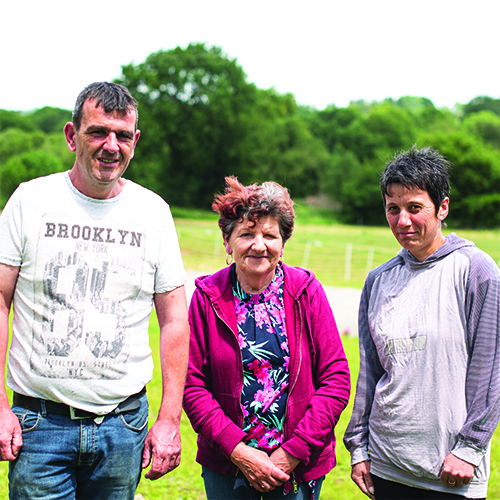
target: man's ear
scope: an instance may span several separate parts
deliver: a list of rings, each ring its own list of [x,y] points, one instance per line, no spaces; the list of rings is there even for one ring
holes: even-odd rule
[[[75,144],[76,129],[73,123],[68,121],[64,127],[64,132],[66,140],[68,147],[71,152],[76,152],[76,142]]]
[[[134,156],[135,152],[135,148],[139,139],[140,135],[140,130],[136,130],[134,136],[134,142],[132,152],[130,158],[131,160]]]

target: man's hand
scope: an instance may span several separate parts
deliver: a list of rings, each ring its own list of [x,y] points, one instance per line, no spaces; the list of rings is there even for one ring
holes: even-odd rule
[[[16,459],[22,446],[22,434],[19,422],[17,418],[11,410],[6,392],[5,383],[5,367],[7,355],[7,349],[9,337],[9,314],[13,296],[20,268],[0,263],[0,381],[0,460],[4,461],[6,460],[11,461]]]
[[[352,465],[351,478],[357,485],[365,495],[374,500],[375,500],[375,491],[372,478],[370,472],[370,461],[364,461]]]
[[[475,466],[467,462],[462,460],[451,453],[444,460],[440,477],[440,481],[444,484],[446,484],[451,487],[457,486],[468,485],[471,481],[475,470]]]
[[[154,300],[160,331],[160,353],[162,373],[162,398],[157,421],[150,429],[145,441],[145,447],[143,455],[142,468],[146,468],[152,462],[151,469],[144,475],[148,479],[155,480],[172,471],[180,464],[181,448],[180,422],[182,410],[182,399],[185,382],[188,361],[189,331],[187,316],[186,294],[183,286],[168,292],[155,294]]]
[[[284,472],[289,475],[297,466],[300,462],[300,460],[289,453],[281,447],[279,447],[271,454],[270,458],[273,463],[280,469]]]
[[[21,428],[18,419],[14,414],[10,408],[5,408],[0,411],[0,461],[12,461],[16,459],[23,444]]]
[[[284,472],[273,463],[268,455],[264,452],[246,445],[241,441],[234,449],[230,456],[231,461],[238,467],[248,480],[251,486],[258,491],[263,492],[268,492],[283,484],[289,480],[289,475]]]
[[[142,469],[148,467],[152,459],[152,466],[145,476],[147,479],[156,480],[176,468],[180,464],[181,452],[181,439],[179,426],[165,421],[158,420],[150,429],[145,441],[145,448],[143,454]]]

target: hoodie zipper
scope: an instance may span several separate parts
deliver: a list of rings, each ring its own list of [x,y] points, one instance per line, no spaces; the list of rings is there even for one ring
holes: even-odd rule
[[[299,312],[300,321],[299,330],[299,337],[296,349],[298,345],[299,351],[299,363],[296,376],[292,386],[291,386],[289,391],[288,398],[290,397],[293,390],[297,382],[301,367],[302,358],[301,341],[302,336],[303,322],[301,306],[299,301],[297,301],[298,308]],[[298,487],[295,476],[294,470],[291,473],[291,482],[293,486],[294,493],[297,493]],[[286,441],[287,436],[285,434],[285,423],[287,418],[288,408],[288,401],[285,410],[285,415],[283,421],[283,434]]]
[[[233,337],[237,345],[237,351],[240,355],[242,380],[239,393],[241,395],[244,383],[243,376],[243,360],[241,350],[237,336],[225,320],[221,318],[214,306],[211,304],[215,314],[219,319],[229,330],[233,335]],[[240,403],[239,408],[242,423],[244,421],[244,417],[243,412],[241,408],[241,404]],[[237,468],[235,475],[236,476],[238,475],[239,469]]]

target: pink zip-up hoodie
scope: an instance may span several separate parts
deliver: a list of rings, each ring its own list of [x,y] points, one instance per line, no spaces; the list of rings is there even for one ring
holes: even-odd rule
[[[331,309],[322,286],[311,271],[283,264],[285,317],[290,353],[289,392],[284,423],[284,449],[302,461],[293,472],[298,483],[319,478],[329,472],[336,465],[334,428],[349,399],[350,379],[347,361]],[[183,406],[198,437],[197,462],[216,472],[235,475],[238,469],[229,459],[234,447],[247,436],[243,431],[243,415],[240,403],[243,381],[242,357],[238,341],[236,317],[229,267],[212,275],[198,278],[195,283],[197,287],[190,304],[189,317],[191,331],[190,356]]]

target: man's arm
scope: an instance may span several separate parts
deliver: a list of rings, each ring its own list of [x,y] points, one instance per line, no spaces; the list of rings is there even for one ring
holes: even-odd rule
[[[187,315],[187,306],[184,285],[169,292],[156,294],[154,299],[156,311],[160,328],[160,351],[162,375],[162,400],[157,420],[150,430],[146,439],[142,467],[146,468],[152,460],[152,466],[145,477],[154,481],[179,466],[181,451],[180,422],[182,410],[182,401],[188,363],[189,343],[189,331]]]
[[[20,268],[16,266],[11,266],[0,263],[0,360],[1,372],[0,393],[0,460],[7,460],[11,461],[16,458],[22,445],[22,434],[18,419],[13,413],[10,407],[6,392],[5,382],[5,367],[9,334],[9,314],[13,296]]]

